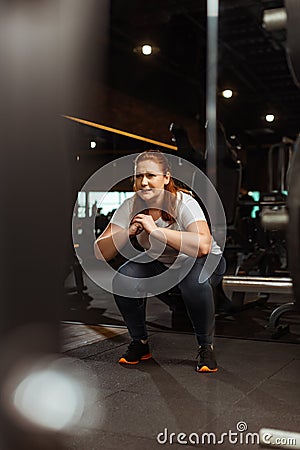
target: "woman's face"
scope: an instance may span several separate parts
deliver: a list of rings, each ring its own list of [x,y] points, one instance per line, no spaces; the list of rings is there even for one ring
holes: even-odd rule
[[[152,160],[139,161],[135,168],[135,186],[137,191],[139,195],[143,200],[148,201],[156,199],[161,195],[163,190],[170,180],[170,174],[168,171],[164,176],[161,166],[156,162]]]

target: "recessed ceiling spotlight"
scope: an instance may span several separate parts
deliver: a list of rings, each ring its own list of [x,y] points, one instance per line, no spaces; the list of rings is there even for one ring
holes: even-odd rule
[[[97,144],[95,141],[91,141],[90,144],[90,148],[92,149],[96,148]]]
[[[222,91],[222,96],[227,99],[231,98],[233,95],[233,91],[229,89],[226,89]]]
[[[272,114],[268,114],[265,116],[265,120],[268,122],[273,122],[275,120],[275,116]]]
[[[152,54],[152,47],[153,46],[149,45],[145,44],[147,45],[143,45],[141,49],[141,50],[144,55],[148,55]]]
[[[133,50],[135,53],[144,55],[145,56],[154,55],[152,54],[156,54],[161,50],[157,47],[153,46],[150,44],[143,44],[143,45],[135,47]]]

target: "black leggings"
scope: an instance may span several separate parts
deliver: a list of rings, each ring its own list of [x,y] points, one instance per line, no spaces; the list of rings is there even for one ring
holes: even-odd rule
[[[213,340],[215,320],[214,301],[212,289],[212,285],[217,285],[221,280],[226,268],[225,259],[222,257],[213,275],[207,280],[202,283],[198,281],[200,273],[207,257],[197,258],[189,272],[177,286],[180,291],[195,332],[196,337],[199,345],[212,344]],[[131,338],[135,340],[147,339],[147,334],[145,314],[145,298],[130,298],[114,294],[114,298],[127,326]],[[128,261],[119,268],[118,273],[128,277],[143,278],[151,277],[160,274],[168,268],[158,261],[154,261],[147,263],[137,263],[132,261]],[[135,289],[133,282],[130,278],[126,279],[119,279],[117,274],[113,281],[113,287],[124,283],[131,283],[131,288]],[[140,290],[140,286],[135,287]]]

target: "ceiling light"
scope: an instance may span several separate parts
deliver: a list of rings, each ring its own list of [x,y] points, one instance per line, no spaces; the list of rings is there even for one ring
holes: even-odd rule
[[[222,95],[223,97],[228,99],[232,97],[233,95],[233,91],[229,89],[226,89],[222,91]]]
[[[135,53],[140,54],[146,56],[153,55],[159,52],[160,51],[159,47],[156,47],[149,44],[143,44],[143,45],[135,47],[133,50]]]
[[[96,148],[96,144],[97,145],[95,141],[91,141],[90,144],[90,148],[92,149]]]
[[[268,122],[273,122],[275,120],[275,116],[272,114],[268,114],[265,116],[265,120]]]
[[[152,46],[147,44],[145,45],[143,45],[141,49],[142,53],[145,55],[150,55],[152,52]]]

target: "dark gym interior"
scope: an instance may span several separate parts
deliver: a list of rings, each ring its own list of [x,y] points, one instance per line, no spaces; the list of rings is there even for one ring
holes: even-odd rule
[[[300,158],[300,0],[154,0],[150,2],[114,0],[44,0],[3,2],[0,20],[1,97],[1,203],[3,210],[1,225],[1,355],[0,448],[4,450],[45,450],[152,449],[165,447],[276,448],[300,448],[299,370],[300,318],[299,170]],[[182,299],[176,292],[147,297],[147,323],[153,358],[128,368],[118,364],[118,359],[131,340],[111,292],[106,289],[106,272],[115,271],[126,260],[119,254],[104,269],[94,256],[93,244],[123,201],[133,195],[132,173],[123,170],[126,158],[152,148],[177,157],[183,172],[189,163],[209,178],[223,205],[226,221],[226,236],[222,248],[227,267],[221,283],[213,288],[215,309],[215,348],[219,369],[217,373],[201,374],[194,371],[196,347],[192,326]]]

